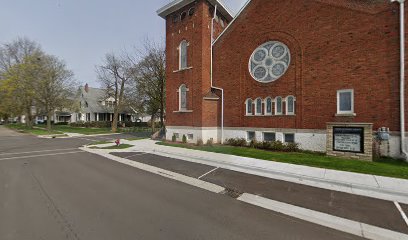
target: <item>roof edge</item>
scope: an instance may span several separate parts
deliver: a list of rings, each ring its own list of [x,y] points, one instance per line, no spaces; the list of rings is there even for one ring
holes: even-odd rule
[[[252,0],[247,0],[247,1],[239,11],[233,19],[224,30],[225,31],[222,31],[220,35],[215,39],[213,44],[215,44],[224,34],[236,20],[242,13],[247,7],[251,1]]]
[[[162,7],[156,11],[157,14],[164,19],[170,14],[178,10],[183,7],[187,6],[187,5],[192,3],[197,0],[175,0],[171,2]],[[226,6],[225,3],[220,0],[207,0],[209,3],[213,5],[213,6],[218,5],[219,7],[218,11],[219,11],[230,21],[234,19],[234,15],[233,11]]]

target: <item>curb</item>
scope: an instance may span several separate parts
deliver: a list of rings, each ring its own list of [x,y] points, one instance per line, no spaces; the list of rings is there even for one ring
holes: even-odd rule
[[[403,240],[408,239],[408,235],[390,230],[343,218],[312,210],[281,202],[276,201],[248,193],[244,193],[236,200],[286,215],[291,217],[339,231],[350,234],[373,240]],[[222,193],[226,191],[224,187],[180,174],[145,164],[112,155],[107,152],[82,147],[81,150],[101,156],[123,164],[181,182],[218,194]]]
[[[227,162],[217,162],[207,158],[185,154],[183,155],[175,153],[156,149],[155,148],[152,153],[168,157],[176,157],[182,160],[215,166],[250,174],[276,179],[297,183],[314,187],[316,187],[353,194],[381,199],[391,201],[396,201],[402,203],[408,204],[408,192],[401,192],[388,189],[371,187],[372,186],[354,184],[319,178],[304,175],[272,170],[268,169],[255,167],[247,165],[243,165],[231,164]]]
[[[244,202],[277,212],[309,222],[311,222],[323,226],[365,238],[375,240],[401,240],[408,239],[408,235],[401,233],[363,223],[319,212],[272,200],[251,194],[244,193],[238,200]]]

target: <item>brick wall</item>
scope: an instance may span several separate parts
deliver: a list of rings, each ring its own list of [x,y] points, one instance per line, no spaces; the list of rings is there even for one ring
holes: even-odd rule
[[[216,43],[214,59],[214,84],[225,89],[225,124],[229,127],[257,127],[280,128],[325,129],[327,122],[365,122],[374,123],[374,129],[384,126],[390,127],[392,131],[399,131],[399,23],[398,4],[392,4],[387,1],[313,0],[314,1],[292,0],[283,1],[277,0],[253,0],[238,18]],[[277,40],[286,44],[290,49],[292,58],[290,67],[283,77],[274,82],[266,84],[256,82],[250,75],[248,68],[248,61],[253,51],[260,45],[271,40]],[[246,98],[286,96],[296,95],[296,116],[245,117],[245,103]],[[339,89],[354,89],[355,97],[355,117],[336,117],[337,101],[336,94]]]
[[[198,0],[187,6],[168,16],[166,20],[166,56],[167,66],[166,70],[167,80],[166,87],[167,93],[166,120],[168,126],[193,126],[197,127],[204,126],[216,126],[218,122],[213,120],[217,118],[217,107],[207,107],[215,104],[211,103],[204,103],[203,98],[210,90],[210,78],[211,22],[213,9],[206,0]],[[191,69],[179,71],[179,60],[178,46],[183,39],[189,41],[188,54],[188,65]],[[187,100],[188,109],[193,111],[184,113],[174,112],[179,110],[178,95],[177,91],[181,84],[186,84],[189,89]],[[189,10],[189,9],[195,6],[195,14],[192,16],[187,16],[183,21],[173,22],[173,16]],[[226,28],[221,26],[220,22],[215,22],[215,38]],[[225,17],[223,20],[226,23]]]

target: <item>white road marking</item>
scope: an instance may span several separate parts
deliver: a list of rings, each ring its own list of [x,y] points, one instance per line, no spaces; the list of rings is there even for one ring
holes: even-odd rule
[[[403,210],[398,202],[394,202],[394,203],[396,207],[399,211],[402,217],[407,225],[408,227],[408,220],[407,216]]]
[[[146,155],[148,153],[137,153],[139,154],[135,154],[127,157],[123,157],[126,159],[136,156],[142,155]]]
[[[85,151],[75,151],[73,152],[56,153],[50,154],[34,155],[26,156],[14,157],[4,158],[0,158],[0,162],[1,161],[16,159],[22,159],[31,158],[40,157],[51,156],[62,155],[69,154],[82,153]]]
[[[219,167],[217,167],[208,172],[200,176],[198,179],[200,179],[215,171],[219,169]]]
[[[48,152],[59,151],[72,150],[76,150],[79,148],[68,148],[66,149],[61,149],[45,150],[33,151],[27,152],[23,152],[7,153],[1,153],[0,156],[5,155],[13,155],[24,154],[28,154],[42,152]]]
[[[397,240],[408,239],[408,235],[398,232],[378,227],[355,221],[308,209],[276,201],[251,194],[245,193],[237,199],[238,200],[283,214],[289,216],[309,222],[310,222],[340,231],[355,235],[365,238],[375,240]]]
[[[133,167],[149,172],[171,179],[188,184],[189,185],[197,187],[216,193],[220,193],[226,190],[225,188],[214,184],[180,174],[159,168],[149,165],[130,160],[122,158],[112,155],[107,152],[104,152],[93,149],[85,148],[81,148],[82,150],[99,155],[114,161]]]

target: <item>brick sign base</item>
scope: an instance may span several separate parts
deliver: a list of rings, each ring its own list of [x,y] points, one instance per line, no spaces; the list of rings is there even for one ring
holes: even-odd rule
[[[327,123],[327,155],[369,161],[373,161],[373,124],[369,123]]]

